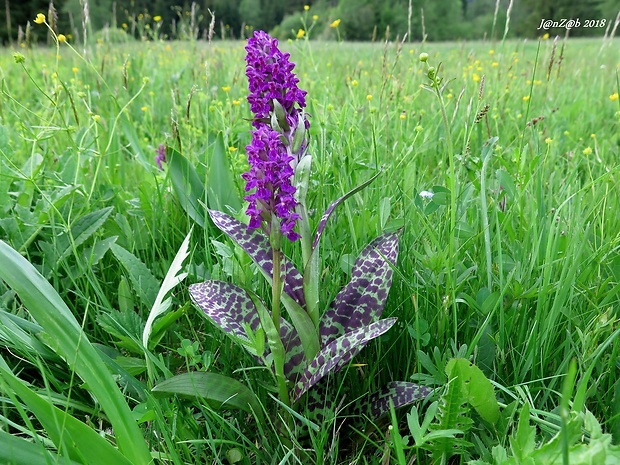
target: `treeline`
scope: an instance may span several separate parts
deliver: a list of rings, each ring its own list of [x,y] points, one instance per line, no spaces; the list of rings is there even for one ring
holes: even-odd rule
[[[618,13],[618,0],[395,0],[378,2],[374,0],[201,0],[180,2],[176,0],[132,0],[128,1],[100,0],[59,0],[52,2],[41,0],[5,0],[4,21],[0,20],[0,36],[5,44],[20,41],[36,42],[44,39],[46,35],[42,29],[32,27],[32,21],[38,12],[46,13],[58,30],[78,41],[105,29],[117,38],[133,37],[175,39],[202,38],[212,33],[214,38],[238,39],[246,37],[255,29],[264,29],[283,39],[303,34],[320,39],[368,40],[383,39],[388,32],[391,38],[402,37],[407,33],[410,40],[475,40],[487,37],[501,39],[505,33],[506,18],[510,17],[508,37],[535,37],[547,33],[565,35],[566,29],[561,20],[578,19],[580,26],[570,29],[570,36],[600,36],[613,30]],[[541,28],[545,20],[558,21],[557,27]]]

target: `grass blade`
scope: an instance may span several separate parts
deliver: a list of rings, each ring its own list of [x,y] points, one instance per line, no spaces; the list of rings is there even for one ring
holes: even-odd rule
[[[119,449],[134,465],[147,464],[151,462],[151,457],[143,436],[134,419],[124,397],[95,349],[82,331],[78,322],[56,291],[32,265],[3,241],[0,241],[0,261],[3,265],[0,269],[0,276],[19,296],[23,304],[37,322],[45,331],[47,341],[58,354],[63,357],[80,378],[84,381],[105,412],[115,432]]]

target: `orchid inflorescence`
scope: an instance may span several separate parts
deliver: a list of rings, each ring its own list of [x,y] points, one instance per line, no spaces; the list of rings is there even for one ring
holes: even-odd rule
[[[246,348],[256,359],[270,367],[277,385],[280,401],[293,407],[307,391],[329,374],[340,370],[373,339],[385,333],[396,323],[396,318],[380,319],[392,282],[392,276],[398,253],[398,233],[388,232],[376,238],[362,250],[351,271],[351,279],[321,314],[320,309],[328,302],[321,302],[319,259],[320,241],[331,214],[340,203],[372,182],[378,174],[333,202],[321,218],[313,236],[308,221],[306,201],[312,156],[307,153],[309,121],[304,111],[306,92],[297,87],[299,81],[293,72],[295,64],[289,61],[289,55],[278,50],[278,41],[262,31],[257,31],[247,44],[246,70],[250,89],[248,101],[254,114],[252,141],[246,148],[251,169],[242,175],[246,182],[249,225],[221,211],[208,210],[211,221],[245,251],[272,285],[271,312],[267,308],[263,300],[251,291],[227,282],[212,280],[190,286],[190,294],[195,304],[218,326]],[[365,413],[377,418],[389,411],[390,404],[399,407],[430,395],[431,389],[408,382],[394,382],[368,398]],[[303,267],[301,272],[281,251],[281,237],[301,242]],[[280,302],[286,308],[288,319],[280,316]]]

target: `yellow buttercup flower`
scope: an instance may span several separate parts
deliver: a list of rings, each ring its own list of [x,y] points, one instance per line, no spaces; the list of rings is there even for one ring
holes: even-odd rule
[[[341,21],[340,19],[337,19],[331,23],[330,26],[332,28],[337,28],[339,25]]]
[[[582,153],[585,155],[590,155],[592,153],[592,149],[589,147],[585,147],[587,148],[583,149]]]
[[[223,86],[222,89],[224,92],[229,92],[231,89],[231,87],[229,86]]]
[[[299,29],[296,35],[297,39],[300,39],[304,37],[305,35],[305,30],[303,29]]]
[[[66,36],[62,34],[58,34],[58,37],[57,35],[58,42],[66,42]]]
[[[528,95],[529,96],[524,96],[523,99],[523,101],[527,101],[530,100],[530,96]]]
[[[357,80],[352,80],[351,85],[354,87],[358,86],[358,84],[359,84]]]
[[[547,144],[551,144],[553,141],[553,139],[548,137],[548,138],[545,139],[545,143]]]
[[[304,10],[307,11],[311,8],[310,7],[309,5],[304,5]]]
[[[34,22],[37,24],[41,24],[45,23],[46,19],[45,15],[39,12],[34,20]]]
[[[368,94],[366,97],[367,100],[370,101],[374,98],[373,97],[371,94]]]
[[[162,17],[158,15],[156,16],[154,16],[153,19],[155,22],[160,22],[162,19]]]
[[[543,40],[547,40],[549,37],[549,33],[545,33],[542,37]]]
[[[72,70],[73,73],[77,73],[79,72],[79,68],[75,67],[73,67]]]
[[[314,20],[312,21],[316,21],[320,18],[319,17],[318,15],[313,15],[312,19]]]
[[[619,93],[617,92],[615,93],[610,95],[609,98],[611,101],[615,101],[619,99]]]
[[[229,149],[230,152],[234,152],[238,150],[238,148],[236,147],[230,146]]]

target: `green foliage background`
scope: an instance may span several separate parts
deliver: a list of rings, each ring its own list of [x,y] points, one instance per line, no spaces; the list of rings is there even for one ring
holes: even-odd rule
[[[517,0],[415,0],[411,0],[411,17],[409,22],[409,0],[400,0],[379,2],[368,0],[203,0],[197,2],[173,0],[132,0],[128,1],[90,0],[88,4],[90,27],[95,31],[105,27],[117,28],[125,24],[128,33],[140,36],[136,23],[141,20],[151,21],[154,16],[162,16],[160,33],[163,37],[180,38],[179,24],[187,20],[194,4],[194,18],[200,37],[205,36],[211,21],[210,11],[216,14],[215,37],[232,39],[247,37],[253,29],[263,29],[283,38],[292,37],[301,25],[305,5],[309,6],[308,16],[318,16],[314,36],[333,40],[337,34],[327,26],[336,19],[342,19],[341,38],[349,40],[370,40],[374,38],[383,38],[388,31],[393,38],[410,32],[409,40],[422,40],[425,34],[430,41],[457,40],[478,40],[488,36],[501,38],[508,8],[511,12],[510,37],[535,37],[545,33],[564,35],[566,31],[563,27],[540,32],[537,28],[543,18],[558,21],[565,19],[579,19],[583,26],[571,30],[570,36],[601,36],[606,28],[583,28],[584,21],[606,19],[606,24],[612,23],[618,13],[618,5],[616,0],[542,0]],[[0,36],[4,43],[16,40],[19,26],[25,32],[27,22],[32,21],[38,12],[47,12],[49,3],[43,0],[14,1],[6,0],[0,15]],[[82,34],[82,18],[84,0],[60,0],[53,3],[58,15],[59,31],[68,31],[78,39]]]

